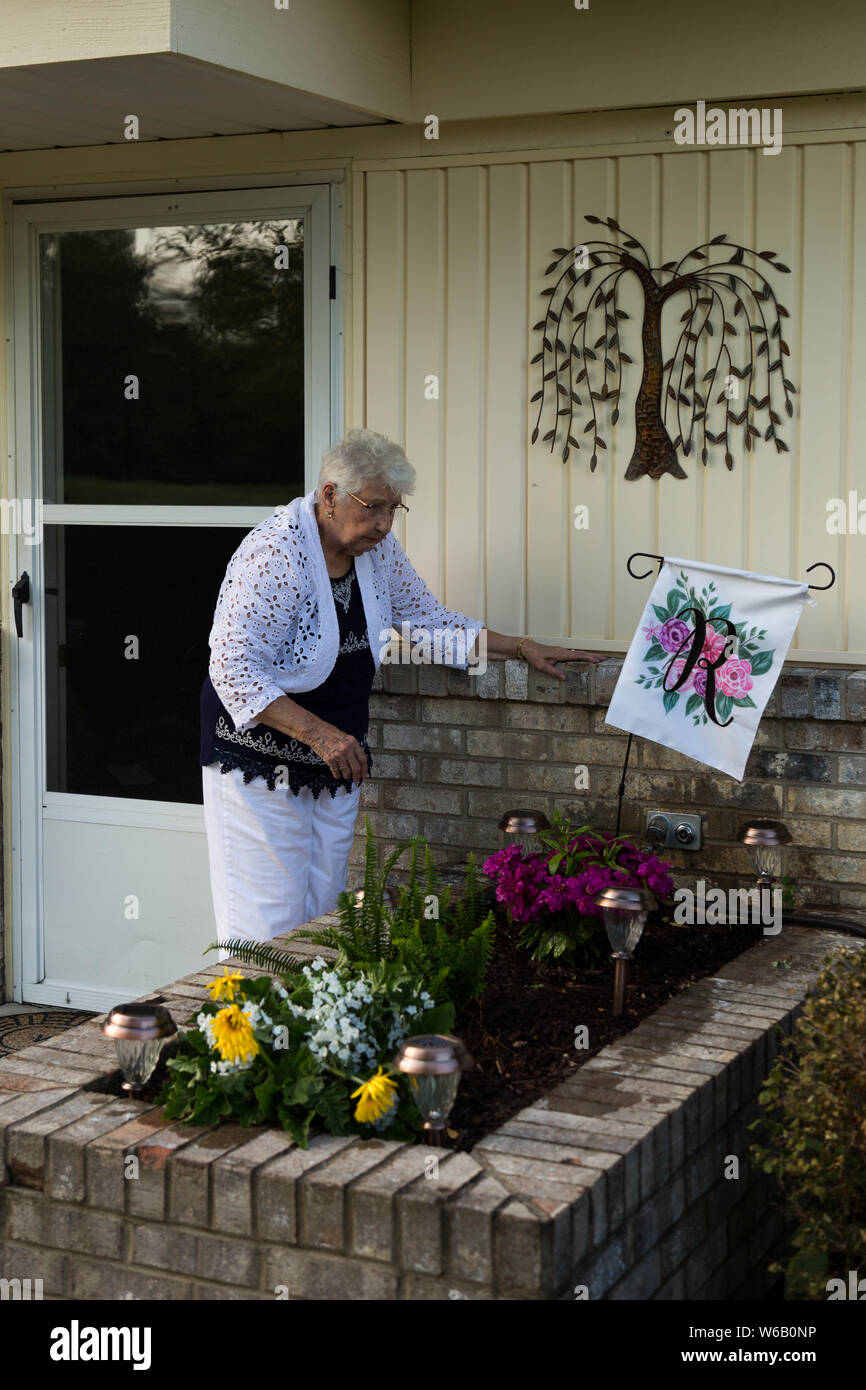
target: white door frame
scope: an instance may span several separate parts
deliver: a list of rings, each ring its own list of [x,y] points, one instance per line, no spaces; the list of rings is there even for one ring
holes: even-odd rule
[[[181,220],[189,223],[305,216],[305,486],[313,488],[322,454],[343,430],[343,337],[342,296],[329,297],[330,266],[335,266],[338,285],[343,267],[343,171],[323,172],[320,182],[299,182],[300,175],[263,187],[187,192],[178,189],[149,195],[99,196],[60,202],[50,200],[18,201],[9,193],[3,215],[8,232],[6,337],[9,342],[9,496],[31,502],[42,474],[40,333],[38,290],[38,236],[42,231],[170,225]],[[9,576],[13,584],[25,568],[31,577],[31,602],[24,606],[21,640],[12,624],[7,648],[11,705],[6,746],[11,754],[11,805],[7,808],[5,833],[11,840],[12,885],[7,900],[12,916],[12,979],[14,1000],[65,1005],[69,1000],[68,981],[45,979],[43,917],[43,816],[205,833],[202,805],[45,792],[44,734],[44,582],[42,549],[11,529],[8,538]],[[255,526],[273,509],[260,507],[76,505],[54,504],[41,508],[44,523]],[[113,991],[76,987],[76,1007],[104,1010],[117,1001]]]

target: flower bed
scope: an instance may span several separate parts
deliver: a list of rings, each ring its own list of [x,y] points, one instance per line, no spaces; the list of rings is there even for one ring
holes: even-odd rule
[[[580,1073],[581,1067],[608,1045],[628,1036],[641,1022],[702,977],[713,974],[759,940],[759,930],[747,927],[688,927],[673,925],[659,912],[651,918],[631,965],[624,1014],[617,1018],[611,1012],[613,968],[607,959],[600,968],[571,972],[534,962],[519,943],[520,928],[501,920],[483,997],[465,1004],[455,1020],[455,1031],[471,1053],[476,1066],[465,1072],[450,1123],[453,1147],[465,1150],[558,1084]],[[585,1047],[576,1045],[576,1031],[583,1024],[589,1030]]]
[[[727,1159],[746,1152],[758,1091],[826,956],[847,938],[794,927],[730,960],[742,942],[725,932],[651,923],[635,962],[624,1018],[610,1019],[610,967],[576,969],[530,959],[522,923],[495,919],[470,870],[460,902],[437,892],[429,856],[389,909],[371,843],[363,903],[345,898],[339,917],[321,919],[285,942],[251,950],[245,970],[208,969],[168,987],[164,1001],[186,1031],[140,1101],[121,1096],[114,1049],[95,1021],[0,1063],[0,1278],[44,1277],[47,1296],[79,1298],[292,1298],[313,1299],[762,1297],[769,1285],[768,1263],[786,1232],[768,1180],[746,1167],[739,1182],[727,1181]],[[390,1064],[398,1042],[421,1025],[450,1029],[458,1022],[482,1067],[465,1075],[452,1146],[436,1152],[416,1141],[420,1125],[406,1077]],[[517,1056],[533,1043],[559,1056],[545,1080],[530,1053],[514,1095],[494,1063],[502,1041]],[[572,941],[574,955],[595,949],[598,921],[576,901],[553,930],[588,927]],[[519,1011],[521,1036],[505,1040],[495,1019],[497,1007]],[[588,1029],[585,1059],[563,1058],[578,1024]],[[622,850],[607,842],[600,855],[616,859]],[[552,870],[570,878],[567,854]],[[488,1084],[487,1102],[472,1086]]]
[[[766,939],[664,1004],[625,1039],[604,1048],[567,1080],[482,1139],[471,1152],[433,1152],[424,1145],[323,1134],[301,1149],[281,1127],[191,1126],[170,1122],[161,1107],[116,1096],[117,1066],[113,1044],[100,1033],[98,1019],[0,1062],[0,1278],[42,1279],[46,1297],[73,1299],[362,1299],[756,1299],[769,1288],[768,1262],[785,1230],[768,1181],[746,1163],[737,1182],[726,1177],[729,1155],[747,1153],[757,1094],[778,1050],[779,1028],[788,1033],[828,954],[852,941],[839,933],[792,927],[781,940]],[[215,966],[166,987],[163,998],[179,1024],[193,1024],[220,969]],[[296,950],[312,958],[315,947],[299,943]]]
[[[422,871],[418,842],[394,852],[379,871],[375,844],[368,825],[366,881],[360,903],[343,893],[340,930],[295,934],[338,952],[332,969],[320,958],[309,965],[268,945],[231,942],[225,948],[278,976],[250,980],[239,970],[214,981],[210,998],[168,1065],[172,1079],[162,1095],[167,1117],[202,1125],[232,1119],[243,1125],[278,1122],[304,1147],[313,1133],[381,1135],[390,1139],[416,1139],[423,1118],[414,1103],[416,1082],[394,1065],[394,1052],[410,1034],[450,1033],[462,1009],[479,1052],[478,1069],[505,1072],[485,1025],[483,1007],[491,960],[498,980],[502,965],[517,991],[509,1026],[523,1037],[504,1038],[506,1048],[527,1047],[526,1068],[533,1069],[535,1095],[563,1072],[560,1056],[550,1065],[551,1038],[561,1050],[562,1007],[554,1027],[548,1011],[526,1016],[527,990],[543,988],[534,961],[556,960],[572,1043],[577,1024],[593,1025],[591,1054],[623,1028],[597,1029],[598,1013],[610,1017],[610,999],[594,967],[607,960],[609,949],[594,895],[612,885],[669,893],[673,886],[666,863],[623,838],[574,826],[557,815],[537,854],[508,847],[483,865],[507,911],[506,927],[521,924],[519,940],[505,936],[497,954],[495,921],[471,859],[458,899],[442,886],[426,846]],[[483,1122],[509,1117],[508,1092],[495,1097],[484,1086]],[[388,873],[409,847],[413,855],[407,881],[388,895]],[[450,1133],[469,1147],[484,1131],[482,1120],[462,1119]],[[664,972],[664,998],[697,976],[681,966]],[[641,991],[643,1008],[631,1006],[630,1020],[637,1020],[659,1003],[659,990]],[[717,938],[722,949],[708,963],[717,965],[737,952],[730,938]],[[533,1028],[533,1019],[544,1017],[543,1029]],[[585,967],[576,976],[565,963]]]

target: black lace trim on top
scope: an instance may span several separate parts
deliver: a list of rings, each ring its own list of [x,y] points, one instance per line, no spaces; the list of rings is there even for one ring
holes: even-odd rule
[[[348,778],[335,778],[324,760],[299,740],[261,724],[240,734],[220,701],[208,676],[203,684],[201,699],[201,765],[219,764],[222,773],[241,769],[245,784],[261,776],[271,791],[279,785],[288,787],[296,796],[302,787],[309,787],[316,799],[325,789],[333,798],[341,786],[349,793],[355,784]],[[367,740],[368,702],[375,670],[367,632],[362,598],[353,562],[347,574],[330,580],[337,612],[340,643],[334,669],[318,689],[295,695],[296,702],[357,738],[366,756],[368,774],[373,768]]]
[[[239,768],[243,771],[245,785],[258,777],[264,778],[269,790],[276,790],[278,776],[281,785],[287,785],[295,796],[305,787],[310,789],[315,801],[323,790],[328,791],[333,800],[340,787],[351,793],[354,784],[347,778],[336,779],[325,763],[322,769],[309,768],[285,762],[271,766],[263,766],[261,760],[240,749],[214,749],[214,759],[223,774]],[[368,775],[372,770],[372,758],[365,739],[360,742],[366,756]]]

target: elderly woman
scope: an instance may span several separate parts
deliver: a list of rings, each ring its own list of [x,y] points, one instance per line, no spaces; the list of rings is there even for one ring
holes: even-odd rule
[[[554,660],[602,660],[598,654],[549,646],[488,630],[481,621],[443,608],[417,574],[391,531],[394,516],[414,487],[416,473],[402,449],[379,433],[355,429],[324,457],[316,491],[280,508],[250,531],[230,560],[219,593],[210,638],[211,658],[201,694],[201,766],[213,899],[219,943],[236,937],[264,942],[334,908],[345,881],[362,780],[374,769],[366,738],[371,687],[392,627],[405,622],[427,634],[447,632],[459,638],[436,649],[444,662],[467,669],[479,641],[490,658],[523,657],[532,667],[564,680]]]

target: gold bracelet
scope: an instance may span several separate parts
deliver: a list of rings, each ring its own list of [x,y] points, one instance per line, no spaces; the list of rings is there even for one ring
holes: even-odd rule
[[[528,636],[524,636],[518,641],[516,652],[516,658],[527,660],[529,659],[522,657],[522,652],[521,650],[523,645],[526,641],[533,640]]]

